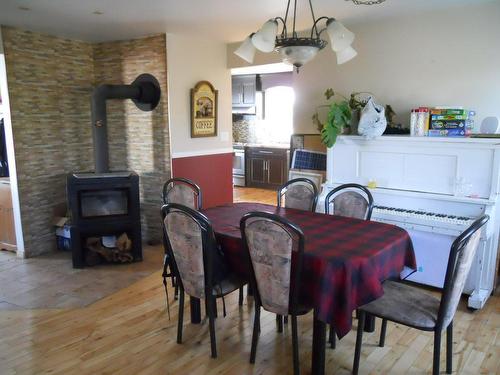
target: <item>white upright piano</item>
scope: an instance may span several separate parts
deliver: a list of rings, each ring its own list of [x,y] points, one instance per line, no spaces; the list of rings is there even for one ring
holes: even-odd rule
[[[490,219],[482,235],[479,249],[465,287],[465,293],[469,295],[468,306],[474,309],[481,309],[493,291],[499,239],[499,202],[500,139],[410,137],[406,136],[384,136],[371,140],[358,136],[339,136],[333,148],[328,149],[327,160],[327,180],[323,187],[318,203],[318,212],[324,212],[324,201],[326,194],[338,185],[354,182],[366,186],[371,182],[375,208],[372,215],[372,220],[398,225],[409,232],[413,242],[417,263],[417,271],[406,279],[442,289],[451,243],[476,218],[484,213],[489,215]]]

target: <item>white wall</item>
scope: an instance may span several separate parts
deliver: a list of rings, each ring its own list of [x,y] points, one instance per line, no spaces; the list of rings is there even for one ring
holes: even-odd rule
[[[167,58],[170,130],[172,158],[179,157],[232,152],[231,75],[230,71],[227,67],[226,56],[226,47],[224,43],[173,34],[167,34]],[[190,138],[190,89],[194,87],[197,82],[203,80],[208,80],[218,91],[218,137],[196,138]]]
[[[323,92],[330,87],[346,96],[355,91],[371,91],[381,104],[390,104],[397,113],[396,120],[408,123],[410,108],[422,105],[460,105],[478,111],[477,124],[485,117],[493,115],[500,118],[500,1],[490,3],[442,10],[424,14],[387,19],[382,22],[373,22],[345,25],[357,34],[354,46],[359,53],[355,59],[343,65],[337,65],[333,53],[328,46],[312,61],[303,67],[294,80],[296,103],[294,114],[294,130],[299,133],[317,132],[310,119],[316,106],[324,102]],[[230,56],[235,45],[229,45],[228,62],[231,68],[242,63]],[[259,62],[272,61],[275,57],[264,58],[258,55]]]

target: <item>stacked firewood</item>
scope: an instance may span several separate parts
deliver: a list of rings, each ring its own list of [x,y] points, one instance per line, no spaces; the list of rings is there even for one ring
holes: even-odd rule
[[[96,255],[101,256],[105,261],[116,263],[127,263],[133,261],[133,256],[131,252],[132,246],[132,242],[126,233],[124,233],[118,237],[116,241],[116,247],[111,248],[103,246],[100,237],[89,237],[86,241],[86,246],[88,253],[87,260],[93,263],[99,263],[96,258]]]

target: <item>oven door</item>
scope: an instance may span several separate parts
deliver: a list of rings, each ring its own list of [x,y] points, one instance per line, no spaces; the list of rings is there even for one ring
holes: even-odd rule
[[[239,186],[245,186],[245,151],[243,150],[235,149],[233,156],[233,184]]]

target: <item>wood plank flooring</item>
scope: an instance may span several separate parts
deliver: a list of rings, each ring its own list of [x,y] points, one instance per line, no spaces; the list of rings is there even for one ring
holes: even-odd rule
[[[226,299],[228,317],[222,318],[221,303],[216,324],[219,358],[210,359],[208,324],[192,325],[188,322],[190,304],[186,302],[183,345],[176,344],[176,332],[178,301],[171,303],[171,320],[167,316],[164,292],[159,271],[85,307],[66,309],[25,309],[0,311],[0,374],[196,374],[245,374],[280,375],[292,373],[291,354],[291,327],[286,327],[283,335],[276,332],[274,314],[263,313],[256,365],[248,364],[253,311],[251,298],[245,297],[244,307],[237,306],[237,292]],[[484,309],[473,313],[469,312],[463,300],[455,318],[454,355],[455,374],[500,374],[500,297],[492,297]],[[385,348],[377,347],[380,323],[375,332],[364,336],[360,374],[424,374],[430,372],[432,360],[432,335],[389,323]],[[326,374],[349,374],[352,366],[355,335],[354,330],[337,343],[337,350],[326,349]],[[299,333],[301,370],[303,374],[309,374],[312,340],[312,315],[299,318]],[[235,191],[235,200],[256,200],[274,203],[275,192],[241,188]],[[169,286],[170,300],[174,291]],[[444,371],[444,354],[441,367]]]
[[[66,308],[83,307],[115,292],[161,269],[163,250],[162,246],[143,246],[144,261],[118,265],[104,264],[83,269],[76,269],[72,267],[71,253],[60,251],[33,258],[23,259],[10,252],[0,251],[0,310],[26,308],[30,309],[47,308]]]

